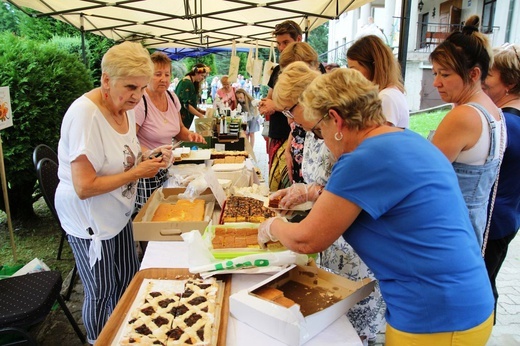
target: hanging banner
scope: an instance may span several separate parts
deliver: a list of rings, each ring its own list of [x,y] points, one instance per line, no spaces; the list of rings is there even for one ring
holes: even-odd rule
[[[0,87],[0,130],[13,126],[12,115],[10,97],[9,87]]]

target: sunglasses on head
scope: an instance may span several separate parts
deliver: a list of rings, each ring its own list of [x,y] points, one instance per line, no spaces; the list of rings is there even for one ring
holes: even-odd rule
[[[287,21],[288,22],[283,22],[279,24],[275,25],[275,31],[279,31],[281,29],[285,29],[288,31],[292,30],[296,31],[296,32],[299,36],[301,32],[301,29],[296,28],[291,22]]]

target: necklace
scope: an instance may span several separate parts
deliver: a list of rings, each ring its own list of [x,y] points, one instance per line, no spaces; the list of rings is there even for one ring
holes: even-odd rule
[[[111,112],[110,114],[118,126],[121,126],[124,122],[125,119],[124,114],[122,119],[121,122],[119,122],[117,121],[117,117]]]
[[[103,92],[100,88],[101,98],[101,102],[102,104],[108,112],[113,119],[115,123],[119,126],[120,126],[124,123],[126,116],[126,111],[123,115],[123,117],[119,123],[117,120],[118,116],[112,111],[109,109],[104,98],[103,97]],[[105,92],[105,97],[108,98],[108,94],[106,93]]]
[[[168,118],[166,114],[166,112],[164,112],[160,111],[160,113],[163,119],[163,123],[165,124],[168,123]]]

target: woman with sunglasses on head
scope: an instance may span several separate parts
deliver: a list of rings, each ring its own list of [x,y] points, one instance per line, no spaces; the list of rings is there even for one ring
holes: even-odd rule
[[[486,78],[492,61],[492,53],[487,37],[478,32],[479,16],[472,16],[467,21],[461,32],[453,32],[441,43],[437,46],[430,56],[434,74],[433,86],[437,88],[443,101],[455,104],[454,108],[446,114],[438,126],[431,142],[440,149],[452,164],[458,178],[460,187],[465,200],[476,236],[481,247],[484,247],[484,235],[487,223],[487,213],[489,196],[496,179],[507,136],[501,110],[493,102],[482,90],[482,84]]]
[[[376,86],[354,69],[337,69],[332,72],[315,78],[298,99],[304,108],[305,117],[314,124],[312,128],[322,136],[326,145],[337,160],[325,188],[305,219],[298,223],[285,222],[282,218],[271,218],[259,225],[258,242],[262,245],[271,240],[278,240],[291,251],[308,254],[323,251],[341,236],[350,244],[379,280],[380,289],[387,306],[386,346],[409,346],[413,345],[434,346],[461,345],[484,346],[491,335],[493,316],[493,298],[484,263],[454,171],[446,157],[427,140],[412,131],[387,125]]]
[[[291,129],[285,150],[285,159],[291,184],[304,182],[301,169],[303,157],[303,153],[305,145],[306,132],[300,124],[293,121],[292,112],[296,104],[285,107],[281,112],[286,118]],[[305,63],[313,69],[317,71],[319,67],[318,54],[308,43],[302,42],[289,43],[280,56],[279,66],[282,71],[286,67],[290,64],[296,61],[301,61]]]
[[[179,83],[176,88],[175,92],[179,98],[182,106],[181,110],[182,122],[188,130],[191,126],[195,116],[202,118],[205,116],[205,111],[198,108],[201,89],[201,83],[210,71],[209,67],[201,63],[197,63],[191,70]]]
[[[301,127],[306,133],[303,151],[302,171],[303,183],[294,184],[288,188],[275,192],[270,198],[280,199],[279,205],[289,209],[296,205],[309,201],[314,202],[318,199],[330,176],[335,160],[326,146],[314,121],[304,118],[304,109],[298,98],[312,81],[321,74],[302,62],[293,62],[283,69],[273,93],[273,100],[279,107],[285,109],[292,106],[291,114],[294,123]],[[378,285],[368,297],[352,307],[346,315],[365,344],[371,339],[375,339],[377,333],[383,330],[385,322],[384,318],[385,306]],[[343,238],[339,237],[334,243],[320,254],[320,264],[352,280],[356,281],[369,277],[373,279],[374,275],[352,248]]]
[[[379,87],[379,96],[382,101],[383,112],[389,124],[398,127],[405,128],[409,128],[409,108],[404,93],[405,89],[403,84],[400,66],[391,49],[384,43],[382,39],[374,35],[369,35],[360,38],[347,50],[347,59],[348,67],[359,71],[369,80]]]
[[[495,314],[498,295],[498,291],[496,287],[496,279],[502,264],[506,257],[509,243],[514,239],[520,227],[520,181],[519,177],[520,167],[520,45],[510,44],[503,48],[495,49],[493,63],[483,86],[484,91],[503,112],[507,130],[507,145],[500,168],[495,202],[491,212],[489,234],[485,248],[485,261],[495,299]]]

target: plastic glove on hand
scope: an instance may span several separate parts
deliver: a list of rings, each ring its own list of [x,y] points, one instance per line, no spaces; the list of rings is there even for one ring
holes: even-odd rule
[[[262,249],[266,249],[266,243],[270,241],[271,241],[275,242],[279,240],[271,234],[270,228],[272,224],[275,219],[282,219],[279,217],[274,217],[268,219],[259,225],[258,232],[258,243]]]
[[[313,202],[317,200],[319,196],[319,191],[321,190],[321,186],[314,184],[308,184],[298,183],[292,185],[288,190],[285,196],[281,199],[280,203],[280,207],[286,209],[290,209],[296,206],[309,201]]]

